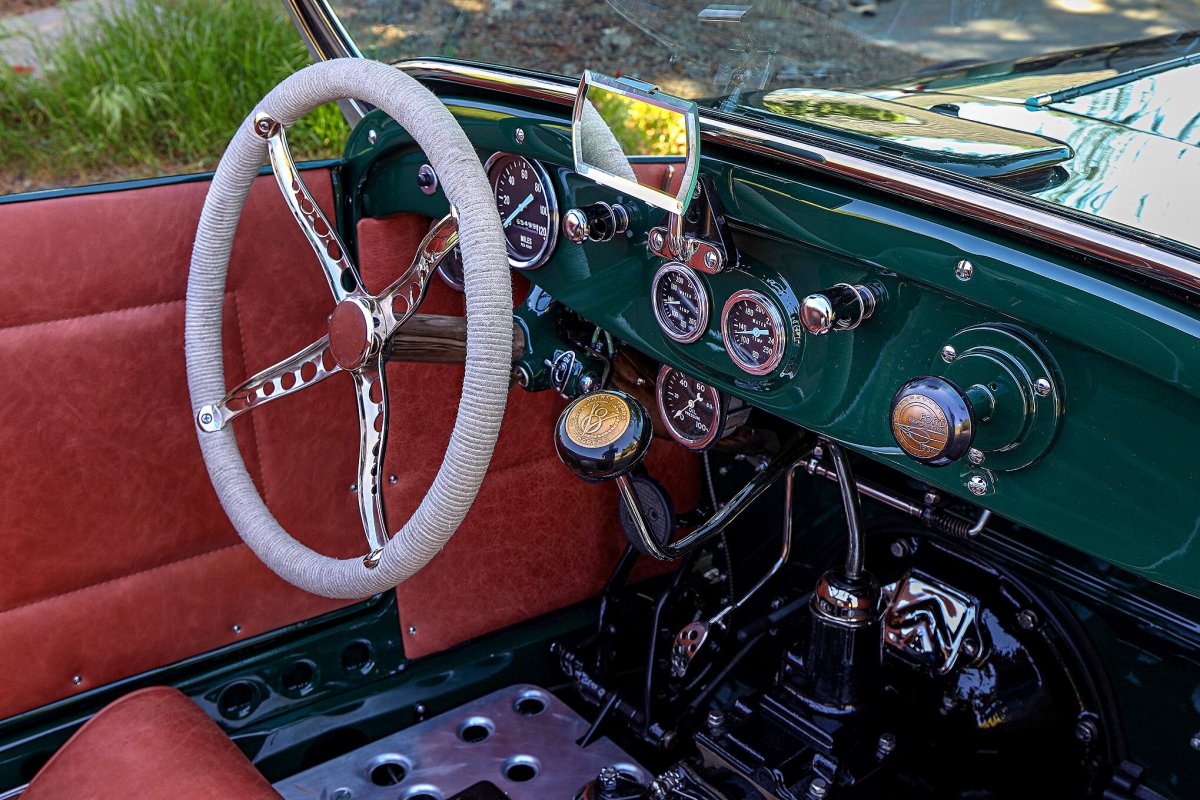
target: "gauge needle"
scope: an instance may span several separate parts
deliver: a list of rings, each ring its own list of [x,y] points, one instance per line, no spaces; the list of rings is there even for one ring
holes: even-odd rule
[[[532,202],[534,198],[533,194],[529,194],[509,215],[503,222],[503,227],[507,228],[510,223]]]
[[[699,398],[692,398],[685,407],[675,412],[673,416],[678,419],[682,419],[685,413],[690,413],[692,409],[695,405]],[[696,416],[694,413],[692,416]]]
[[[767,335],[769,333],[766,329],[755,328],[749,330],[743,329],[736,331],[737,334],[753,336]]]

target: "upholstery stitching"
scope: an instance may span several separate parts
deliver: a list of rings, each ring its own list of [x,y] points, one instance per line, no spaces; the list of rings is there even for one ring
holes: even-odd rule
[[[184,297],[151,303],[106,310],[51,319],[12,325],[0,325],[0,333],[34,327],[50,325],[73,321],[126,313],[134,311],[154,308],[186,302]]]
[[[253,434],[255,458],[257,462],[262,483],[262,501],[267,504],[269,495],[267,469],[262,455],[263,451],[259,437],[258,427],[255,423],[252,411],[246,418]],[[236,289],[232,294],[236,322],[237,324],[239,350],[241,355],[243,370],[249,375],[257,374],[251,372],[246,354],[246,340],[243,329],[238,295]]]
[[[11,608],[0,610],[0,616],[27,608],[62,599],[84,592],[121,581],[178,565],[236,548],[245,547],[244,543],[239,542],[199,553],[194,555],[157,565],[78,588],[73,590],[17,605]]]

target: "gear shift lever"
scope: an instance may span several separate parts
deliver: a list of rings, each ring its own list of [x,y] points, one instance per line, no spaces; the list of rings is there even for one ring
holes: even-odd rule
[[[626,499],[633,492],[628,475],[645,457],[653,435],[652,422],[646,409],[640,402],[624,392],[612,390],[602,390],[581,395],[568,405],[559,418],[555,433],[555,446],[561,461],[584,481],[595,483],[616,479]]]

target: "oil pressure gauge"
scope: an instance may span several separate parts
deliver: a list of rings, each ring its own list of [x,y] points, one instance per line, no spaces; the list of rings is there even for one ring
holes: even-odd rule
[[[658,269],[653,279],[652,298],[655,316],[662,331],[671,339],[684,344],[694,342],[704,335],[709,321],[709,302],[706,289],[694,271],[679,262],[668,262]]]
[[[691,450],[700,451],[708,449],[721,435],[726,426],[727,400],[716,388],[664,364],[658,372],[656,390],[658,410],[668,432],[679,444]]]
[[[787,342],[784,321],[781,313],[773,302],[760,292],[749,290],[742,290],[735,293],[726,301],[722,313],[721,330],[727,353],[737,366],[749,374],[758,376],[770,374],[782,361]]]

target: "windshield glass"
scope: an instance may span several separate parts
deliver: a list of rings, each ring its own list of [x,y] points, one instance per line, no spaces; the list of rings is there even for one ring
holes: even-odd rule
[[[740,4],[666,0],[342,0],[332,5],[365,55],[384,60],[437,56],[484,62],[577,77],[586,69],[637,78],[708,107],[790,125],[935,167],[1009,186],[1066,207],[1200,248],[1200,228],[1192,220],[1191,188],[1200,166],[1200,4],[1193,0],[808,0],[757,0]]]

